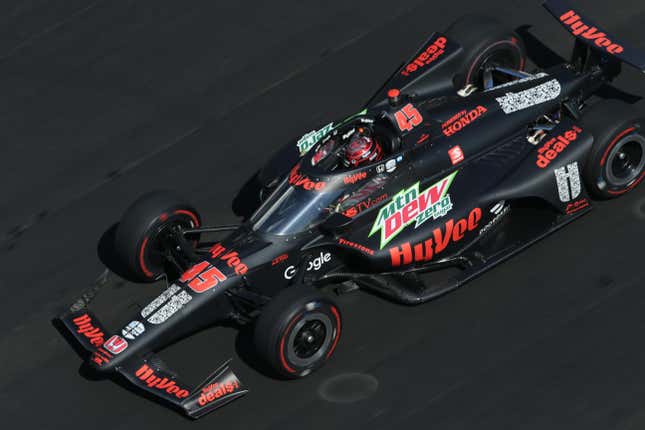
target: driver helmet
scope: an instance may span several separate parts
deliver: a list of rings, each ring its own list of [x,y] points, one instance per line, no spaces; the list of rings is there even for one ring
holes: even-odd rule
[[[345,158],[344,162],[347,167],[356,167],[363,164],[375,162],[380,160],[382,156],[382,148],[375,139],[367,135],[359,133],[356,133],[347,145],[345,149]]]

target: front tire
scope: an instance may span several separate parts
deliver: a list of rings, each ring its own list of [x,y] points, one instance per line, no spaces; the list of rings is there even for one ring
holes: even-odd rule
[[[340,338],[342,321],[339,309],[332,299],[315,290],[301,286],[292,286],[276,295],[262,310],[254,330],[254,345],[259,356],[276,376],[289,379],[304,377],[324,365],[334,352]]]
[[[591,132],[594,138],[594,142],[583,171],[583,179],[590,193],[595,197],[601,199],[610,199],[619,197],[636,187],[645,177],[645,121],[642,116],[633,106],[614,100],[600,102],[584,114],[581,123],[583,130]]]
[[[156,191],[145,194],[133,203],[125,212],[117,228],[115,240],[115,248],[117,253],[134,281],[147,282],[152,282],[159,278],[165,271],[165,265],[163,236],[169,229],[177,227],[188,228],[195,228],[200,226],[201,222],[198,212],[190,205],[173,193],[165,191]]]

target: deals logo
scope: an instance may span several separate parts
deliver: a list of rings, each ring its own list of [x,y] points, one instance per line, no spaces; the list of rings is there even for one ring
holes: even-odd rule
[[[164,377],[157,376],[152,368],[145,364],[144,364],[136,371],[135,375],[148,386],[175,396],[180,399],[188,397],[189,391],[178,386],[174,380]]]
[[[76,333],[81,334],[87,338],[91,344],[97,347],[103,345],[104,341],[104,333],[97,327],[93,326],[91,317],[87,314],[84,314],[72,320],[72,321],[77,328]]]
[[[415,221],[415,229],[430,219],[437,219],[447,214],[452,208],[452,203],[448,191],[458,171],[456,171],[419,193],[419,182],[393,196],[390,202],[380,209],[373,226],[368,236],[373,236],[377,231],[381,231],[380,250],[409,225]]]
[[[573,34],[594,43],[597,47],[604,48],[609,54],[619,54],[624,51],[624,47],[614,42],[608,38],[606,33],[598,31],[598,28],[584,24],[579,15],[576,14],[574,10],[570,10],[560,17],[560,21],[567,26],[572,33]]]
[[[483,106],[480,105],[470,111],[462,110],[444,123],[442,125],[442,131],[445,136],[452,136],[460,131],[482,116],[488,110]]]
[[[401,71],[401,75],[406,76],[406,77],[413,73],[419,69],[431,64],[439,58],[445,51],[447,40],[445,37],[440,36],[432,43]]]
[[[209,385],[203,388],[199,397],[198,402],[199,406],[204,406],[209,403],[214,401],[228,394],[230,394],[238,390],[240,387],[239,381],[235,379],[228,382],[220,383],[217,382]]]
[[[317,143],[333,129],[333,123],[329,123],[321,128],[320,130],[314,130],[302,136],[297,142],[297,146],[301,156],[307,153]]]
[[[464,238],[466,232],[471,232],[477,228],[482,217],[482,212],[480,208],[475,208],[469,214],[467,218],[460,219],[456,222],[452,219],[448,220],[443,228],[436,228],[433,232],[433,237],[426,240],[413,246],[409,243],[405,243],[400,246],[390,248],[391,263],[393,267],[397,267],[410,264],[414,262],[424,262],[431,261],[435,255],[439,254],[445,250],[449,244],[458,242]]]
[[[536,165],[541,168],[545,168],[562,152],[566,149],[571,142],[576,141],[579,135],[583,130],[574,125],[571,130],[566,131],[562,134],[548,140],[543,146],[538,149],[538,155]]]
[[[289,177],[289,183],[295,187],[301,187],[306,190],[312,190],[321,191],[326,185],[326,183],[321,181],[317,182],[312,180],[299,172],[300,165],[298,163],[291,171]]]

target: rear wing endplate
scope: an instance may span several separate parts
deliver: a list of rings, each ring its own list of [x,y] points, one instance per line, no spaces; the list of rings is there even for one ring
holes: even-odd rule
[[[546,0],[543,5],[564,27],[580,41],[608,58],[613,58],[630,65],[645,73],[645,54],[631,45],[619,40],[602,29],[591,20],[582,14],[578,8],[574,7],[565,0]]]

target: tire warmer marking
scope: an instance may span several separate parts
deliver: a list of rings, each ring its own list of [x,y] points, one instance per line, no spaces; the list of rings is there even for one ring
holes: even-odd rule
[[[149,238],[146,236],[144,239],[140,249],[139,256],[139,263],[142,270],[147,277],[151,278],[154,276],[152,272],[146,267],[144,259],[144,255],[145,251]]]
[[[296,371],[288,365],[284,353],[284,348],[285,340],[290,331],[292,327],[303,314],[298,314],[292,320],[287,327],[281,339],[280,344],[280,358],[282,366],[290,373],[296,373]]]
[[[335,349],[339,340],[341,332],[341,321],[339,313],[335,306],[331,306],[331,310],[335,317],[337,324],[337,331],[335,339],[326,357],[328,359],[331,355]]]

